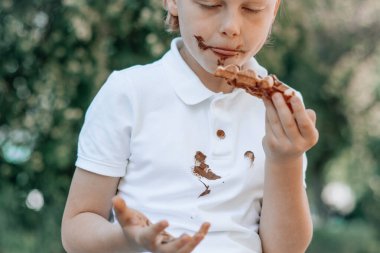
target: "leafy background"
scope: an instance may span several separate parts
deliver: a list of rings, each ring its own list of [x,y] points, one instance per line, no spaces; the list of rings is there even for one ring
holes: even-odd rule
[[[74,167],[77,140],[84,114],[90,102],[111,71],[137,64],[143,64],[159,58],[168,48],[171,38],[176,35],[166,33],[163,23],[164,15],[160,0],[116,0],[110,1],[86,0],[0,0],[0,253],[46,252],[53,253],[64,252],[60,239],[60,222]],[[318,145],[309,152],[309,165],[307,175],[308,192],[314,221],[314,238],[308,252],[377,253],[380,247],[380,105],[380,4],[378,0],[347,1],[329,0],[297,0],[293,1],[283,1],[282,10],[274,27],[271,40],[258,56],[260,61],[283,80],[302,92],[307,106],[316,110],[318,115],[318,126],[321,136]]]

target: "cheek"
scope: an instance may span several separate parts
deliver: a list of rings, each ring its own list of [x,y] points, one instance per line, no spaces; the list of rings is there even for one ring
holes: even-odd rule
[[[257,48],[258,44],[260,48],[266,41],[270,33],[271,29],[271,23],[262,23],[262,26],[259,26],[258,29],[254,30],[251,31],[253,31],[248,37],[247,43],[252,44],[250,45],[255,46],[255,49],[253,50],[257,50]]]
[[[181,23],[180,24],[180,33],[182,38],[188,46],[193,46],[196,44],[196,40],[194,36],[200,35],[201,37],[201,32],[197,31],[195,26],[181,25]],[[187,23],[182,23],[182,24],[186,24]]]

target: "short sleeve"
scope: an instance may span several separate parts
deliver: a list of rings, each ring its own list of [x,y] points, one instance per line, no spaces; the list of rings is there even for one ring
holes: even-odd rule
[[[307,187],[306,180],[306,173],[308,160],[307,159],[306,153],[304,153],[303,156],[303,183],[305,188]]]
[[[129,81],[124,79],[117,72],[113,72],[99,91],[90,105],[86,113],[83,126],[79,135],[78,148],[78,156],[75,165],[80,168],[102,175],[116,177],[123,177],[126,172],[126,168],[130,154],[130,140],[132,124],[132,110],[131,97],[126,87]]]
[[[306,153],[304,153],[303,156],[303,163],[302,167],[303,171],[303,184],[305,188],[307,187],[306,180],[306,174],[308,161]],[[301,93],[300,92],[293,89],[295,92],[297,97],[298,96],[301,100],[303,104],[304,102],[303,97]]]

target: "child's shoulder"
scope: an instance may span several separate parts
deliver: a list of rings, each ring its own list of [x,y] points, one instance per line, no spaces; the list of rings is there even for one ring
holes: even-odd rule
[[[152,63],[147,64],[143,65],[136,65],[126,68],[118,70],[114,70],[109,76],[105,84],[105,85],[112,86],[120,91],[125,90],[131,91],[138,89],[138,90],[143,89],[149,88],[152,84],[156,83],[162,78],[164,70],[162,65],[161,60],[159,60]]]
[[[112,77],[116,79],[127,80],[133,81],[148,82],[153,79],[155,79],[161,74],[163,70],[161,62],[161,60],[159,60],[152,63],[147,64],[143,65],[135,65],[124,69],[118,70],[114,70],[111,75]]]

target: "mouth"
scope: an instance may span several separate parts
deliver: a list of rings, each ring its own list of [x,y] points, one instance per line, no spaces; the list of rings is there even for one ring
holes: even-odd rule
[[[229,46],[223,47],[225,46],[211,46],[206,44],[204,39],[200,36],[194,35],[194,36],[198,43],[198,47],[202,50],[204,51],[209,49],[210,51],[218,57],[217,65],[219,66],[223,66],[225,61],[229,58],[238,56],[239,54],[243,54],[246,52],[242,49],[242,45],[234,47]]]
[[[231,49],[215,47],[210,47],[210,50],[215,54],[219,56],[225,57],[227,58],[236,56],[242,52],[241,50]]]
[[[244,50],[241,49],[241,46],[237,46],[236,48],[231,47],[227,47],[211,46],[206,44],[204,40],[201,36],[194,35],[194,36],[198,43],[198,47],[202,50],[206,50],[209,49],[213,51],[215,53],[220,55],[229,56],[234,56],[240,53],[244,53]]]

